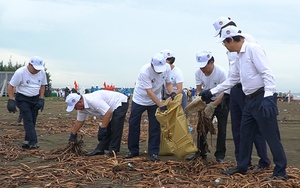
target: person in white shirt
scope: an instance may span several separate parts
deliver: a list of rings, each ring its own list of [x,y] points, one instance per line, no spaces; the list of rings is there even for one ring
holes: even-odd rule
[[[239,155],[240,139],[240,129],[241,123],[242,113],[245,103],[245,99],[246,97],[242,89],[242,85],[239,81],[237,84],[230,89],[230,102],[230,107],[231,127],[233,139],[235,147],[235,157],[237,161]],[[252,166],[252,162],[249,160],[249,167],[254,169],[255,171],[269,167],[270,161],[268,157],[267,150],[266,142],[263,136],[261,131],[259,130],[254,139],[254,144],[257,151],[257,154],[260,158],[259,162],[257,166]],[[216,31],[215,35],[220,37],[222,29],[226,27],[231,25],[236,27],[236,24],[231,18],[227,17],[219,17],[213,24]],[[237,52],[229,52],[228,49],[226,53],[228,58],[229,64],[229,72],[228,74],[229,78],[234,69],[234,65],[238,60],[238,56]],[[256,43],[255,38],[248,34],[242,33],[246,41]],[[226,95],[224,93],[224,98]]]
[[[44,66],[42,57],[35,56],[30,59],[30,61],[27,66],[22,67],[17,70],[12,77],[8,85],[8,91],[9,99],[7,104],[7,108],[9,112],[16,113],[16,106],[19,108],[21,116],[23,119],[23,124],[25,132],[25,140],[23,141],[22,148],[25,149],[35,149],[39,148],[38,143],[37,135],[35,130],[36,122],[39,110],[43,111],[44,107],[44,99],[45,87],[47,84],[47,80]],[[14,101],[14,91],[16,88],[16,95]]]
[[[197,89],[197,93],[200,93],[203,89],[207,90],[212,88],[223,82],[227,78],[225,69],[216,64],[213,56],[211,52],[204,50],[200,50],[196,55],[196,67],[200,67],[196,70],[195,75],[196,85]],[[212,120],[215,115],[218,121],[217,127],[218,125],[217,143],[216,150],[214,154],[215,158],[218,163],[222,163],[225,157],[226,149],[226,132],[229,108],[222,108],[221,104],[223,95],[223,93],[219,93],[211,98],[207,103],[208,104],[205,110],[206,115]],[[207,155],[207,150],[206,152],[207,145],[206,138],[198,133],[197,144],[199,151],[192,156],[185,159],[189,160],[193,160],[198,157],[202,157],[202,159],[206,159]]]
[[[170,68],[171,68],[170,75],[171,81],[173,88],[174,92],[177,94],[182,93],[182,101],[181,105],[183,109],[186,107],[187,103],[187,93],[185,92],[183,92],[183,80],[184,82],[183,75],[181,69],[174,65],[175,59],[174,55],[172,51],[168,49],[166,49],[159,52],[163,54],[167,64],[169,64]],[[169,97],[170,95],[166,87],[166,83],[164,83],[164,92],[165,96],[163,96],[163,99],[165,99]]]
[[[148,144],[148,153],[150,157],[150,160],[154,162],[159,160],[158,156],[160,143],[160,135],[161,131],[160,124],[156,118],[155,114],[158,107],[162,111],[166,111],[167,107],[163,104],[161,100],[162,98],[161,93],[164,82],[166,82],[168,91],[171,93],[173,100],[176,94],[173,90],[169,74],[170,67],[166,63],[165,59],[163,55],[158,53],[153,56],[151,62],[144,65],[141,69],[138,76],[133,94],[131,109],[131,112],[129,120],[128,147],[129,153],[124,156],[125,159],[132,158],[139,155],[139,149],[140,129],[141,117],[144,111],[147,111],[149,126],[149,130],[148,131],[149,135]]]
[[[77,110],[77,119],[74,126],[73,126],[70,134],[69,143],[75,143],[77,138],[77,133],[84,124],[85,120],[90,116],[102,118],[102,122],[99,127],[98,132],[98,139],[99,143],[95,149],[87,154],[88,156],[101,155],[105,155],[105,150],[109,151],[108,155],[112,156],[120,151],[120,147],[123,131],[124,126],[124,122],[128,108],[128,97],[120,92],[104,90],[100,90],[89,93],[80,95],[76,93],[69,94],[66,99],[67,107],[66,111],[70,112],[74,109]]]
[[[287,178],[286,171],[287,161],[283,146],[281,142],[280,133],[277,120],[278,111],[277,104],[277,95],[275,85],[275,79],[268,59],[264,50],[256,43],[246,42],[240,29],[234,26],[228,26],[222,29],[220,41],[231,52],[237,52],[239,60],[235,65],[235,68],[229,78],[211,90],[203,90],[200,94],[203,100],[210,100],[214,95],[232,87],[239,82],[241,82],[243,91],[246,95],[245,106],[243,110],[241,125],[240,147],[239,156],[237,162],[237,166],[222,171],[223,174],[231,175],[236,173],[247,174],[248,172],[248,165],[251,158],[253,141],[255,136],[260,129],[270,148],[275,166],[272,175],[265,180],[272,180],[277,179],[286,180]]]

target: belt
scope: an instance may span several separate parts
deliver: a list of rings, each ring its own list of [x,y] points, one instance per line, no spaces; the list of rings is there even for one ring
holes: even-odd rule
[[[264,87],[259,88],[258,90],[251,94],[245,96],[248,97],[250,99],[252,99],[258,95],[264,92]]]
[[[232,87],[235,88],[241,88],[243,86],[241,85],[243,84],[239,83],[234,86]]]

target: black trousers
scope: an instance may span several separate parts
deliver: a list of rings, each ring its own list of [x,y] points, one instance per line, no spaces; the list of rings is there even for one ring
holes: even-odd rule
[[[38,143],[36,131],[35,129],[36,121],[38,114],[38,109],[36,106],[39,100],[39,95],[31,97],[28,97],[22,94],[18,93],[17,93],[15,98],[17,103],[17,107],[18,107],[23,118],[23,124],[25,132],[25,141],[28,141],[30,146],[31,145]]]
[[[104,140],[98,143],[97,148],[104,151],[105,150],[109,150],[109,152],[116,151],[114,152],[119,152],[121,143],[125,119],[128,108],[128,102],[123,102],[121,106],[114,110],[111,120],[108,125],[107,128],[107,135],[102,139]],[[99,128],[98,132],[99,134],[100,126]]]

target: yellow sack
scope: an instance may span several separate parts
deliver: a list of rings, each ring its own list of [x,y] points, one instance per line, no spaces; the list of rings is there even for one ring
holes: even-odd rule
[[[180,158],[184,158],[186,155],[197,152],[198,150],[193,140],[192,135],[188,128],[188,124],[181,105],[182,98],[182,94],[178,94],[173,101],[171,100],[167,100],[163,102],[167,107],[168,111],[162,112],[158,108],[155,115],[161,126],[161,137],[160,150],[159,155],[174,155]]]

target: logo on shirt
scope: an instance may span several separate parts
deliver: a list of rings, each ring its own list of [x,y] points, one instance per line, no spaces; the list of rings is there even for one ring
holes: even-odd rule
[[[171,80],[174,80],[176,78],[172,77],[171,76]]]
[[[213,86],[215,86],[219,85],[218,84],[217,80],[216,82],[215,80],[213,84],[215,85]]]
[[[30,80],[26,80],[26,83],[29,84],[30,82]]]
[[[39,84],[41,81],[42,80],[38,80]]]
[[[219,24],[221,27],[223,25],[223,21],[220,21]]]
[[[151,80],[152,83],[156,82],[155,81],[155,78]]]

